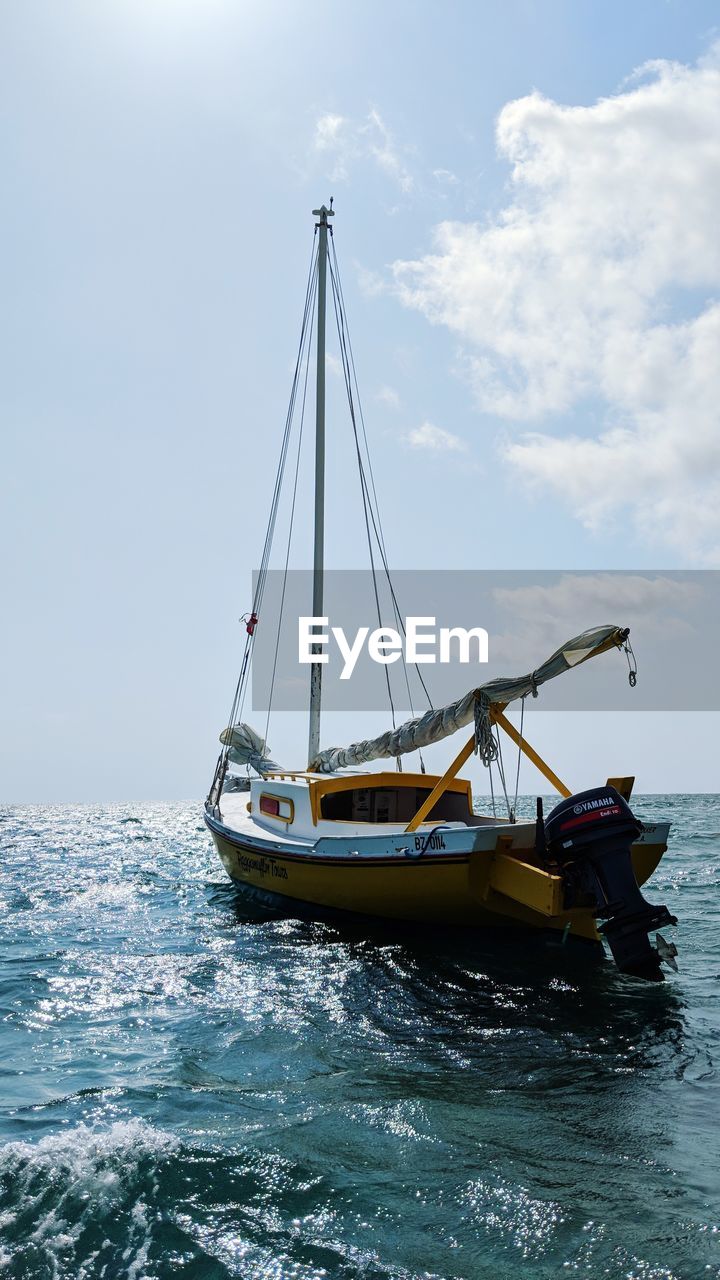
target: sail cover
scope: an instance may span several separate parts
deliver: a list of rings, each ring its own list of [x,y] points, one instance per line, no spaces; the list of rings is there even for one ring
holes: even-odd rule
[[[422,716],[411,720],[373,739],[358,742],[344,748],[329,748],[320,752],[309,766],[310,771],[326,773],[367,763],[377,759],[397,757],[437,742],[473,722],[475,726],[476,749],[484,763],[488,764],[495,758],[497,750],[492,732],[490,709],[492,704],[507,704],[531,694],[536,697],[541,685],[579,664],[613,647],[619,648],[627,641],[628,629],[607,625],[588,630],[570,640],[533,672],[519,677],[494,679],[472,690],[458,701],[439,709],[431,709]]]

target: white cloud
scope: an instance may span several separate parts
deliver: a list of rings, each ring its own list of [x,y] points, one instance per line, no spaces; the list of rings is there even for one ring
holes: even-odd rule
[[[413,447],[438,452],[464,452],[468,449],[466,443],[459,437],[429,422],[425,422],[420,426],[409,431],[404,438],[407,443]]]
[[[360,289],[364,296],[371,298],[377,297],[387,292],[387,284],[386,280],[379,272],[373,271],[357,263],[355,265],[357,282]]]
[[[593,616],[613,618],[618,610],[621,615],[629,609],[638,614],[665,622],[672,611],[682,614],[701,597],[701,588],[695,581],[676,577],[616,572],[612,573],[566,573],[553,583],[538,582],[528,586],[496,588],[493,593],[494,600],[515,619],[526,621],[549,617],[560,618],[564,626],[568,618]]]
[[[341,138],[347,122],[342,115],[327,113],[318,119],[316,126],[315,144],[318,149],[329,149],[335,146]]]
[[[375,399],[378,401],[387,405],[393,409],[399,409],[401,405],[401,400],[397,391],[389,386],[382,386],[376,394]]]
[[[432,175],[438,184],[445,186],[455,186],[459,184],[459,180],[456,174],[445,168],[439,168],[432,171]]]
[[[334,377],[341,378],[343,374],[343,369],[341,360],[335,355],[329,352],[326,352],[325,360],[327,369]]]
[[[341,115],[326,113],[317,120],[315,128],[314,141],[314,148],[318,151],[329,152],[333,159],[333,164],[327,176],[333,181],[346,181],[348,176],[346,165],[346,158],[348,154],[349,144],[347,136],[348,132],[348,121]]]
[[[521,667],[537,661],[542,653],[548,655],[559,645],[590,626],[612,624],[629,626],[639,654],[656,649],[659,643],[676,646],[676,652],[685,652],[690,644],[698,651],[692,616],[701,623],[712,605],[701,583],[675,576],[626,573],[588,573],[563,573],[555,582],[545,582],[547,575],[540,574],[537,582],[526,586],[496,588],[492,594],[508,628],[492,637],[493,652],[504,661]]]
[[[373,108],[369,113],[367,122],[360,130],[361,135],[365,137],[371,155],[379,166],[396,182],[402,192],[408,194],[413,190],[414,180],[404,161],[401,151],[377,110]]]
[[[415,184],[413,175],[407,163],[407,149],[399,145],[377,109],[372,108],[362,121],[354,122],[340,115],[329,113],[322,115],[316,122],[314,138],[314,149],[327,154],[331,164],[327,176],[333,181],[348,181],[350,166],[353,161],[369,159],[393,180],[403,194],[410,194]]]
[[[589,107],[565,107],[536,93],[508,104],[497,119],[497,149],[512,165],[512,200],[497,218],[481,225],[446,221],[436,229],[436,251],[418,261],[395,263],[394,274],[403,301],[458,334],[481,409],[516,424],[537,423],[535,433],[505,440],[501,453],[521,476],[558,496],[587,525],[597,527],[620,510],[628,510],[644,537],[713,561],[720,560],[720,404],[720,237],[717,232],[720,197],[720,54],[717,47],[696,67],[658,61],[641,69],[641,82]],[[595,436],[578,433],[577,424],[587,404],[600,405],[600,428]],[[552,432],[538,430],[550,418]],[[573,424],[561,418],[574,410]]]

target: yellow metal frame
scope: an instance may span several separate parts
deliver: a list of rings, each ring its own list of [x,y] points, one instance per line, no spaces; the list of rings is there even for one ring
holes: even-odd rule
[[[520,735],[513,725],[503,714],[506,704],[500,703],[490,707],[490,719],[502,728],[543,775],[562,796],[569,797],[572,793],[534,749]],[[417,812],[406,828],[406,832],[413,832],[423,822],[445,790],[452,785],[457,773],[470,756],[475,748],[475,736],[474,733],[463,747]]]
[[[438,781],[428,797],[424,801],[406,828],[406,832],[414,832],[431,811],[439,798],[450,788],[455,789],[455,775],[473,752],[475,744],[474,733],[444,774]]]
[[[498,710],[491,708],[490,715],[491,719],[499,725],[524,754],[536,767],[540,772],[563,797],[568,798],[573,792],[563,783],[549,766],[521,735],[516,728],[504,715],[502,709]]]

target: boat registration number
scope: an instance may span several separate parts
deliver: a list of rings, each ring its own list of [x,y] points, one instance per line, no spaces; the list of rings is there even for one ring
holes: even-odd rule
[[[445,850],[446,846],[443,836],[439,834],[430,834],[430,836],[422,837],[415,836],[415,850],[424,852],[430,849],[440,849]]]

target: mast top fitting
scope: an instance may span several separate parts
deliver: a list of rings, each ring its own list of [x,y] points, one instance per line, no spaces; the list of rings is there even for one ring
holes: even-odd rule
[[[315,225],[320,226],[328,226],[328,218],[334,217],[333,202],[334,198],[331,197],[329,208],[323,204],[319,209],[315,209],[312,211],[314,216],[319,218],[319,222]]]

